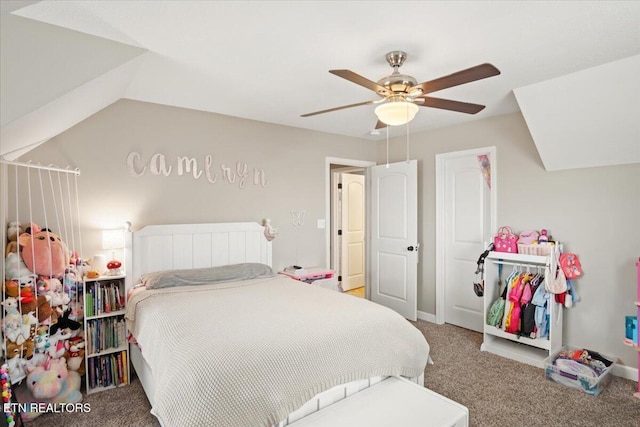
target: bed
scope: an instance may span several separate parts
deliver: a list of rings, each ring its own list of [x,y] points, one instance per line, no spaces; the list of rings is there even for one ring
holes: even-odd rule
[[[138,285],[142,278],[162,278],[163,285],[154,290],[138,286],[127,303],[127,324],[137,344],[131,344],[130,359],[152,406],[152,412],[164,426],[182,425],[199,426],[283,426],[389,376],[404,376],[421,384],[430,349],[422,334],[394,311],[365,300],[303,283],[272,272],[271,243],[263,236],[263,227],[256,223],[224,223],[220,224],[189,224],[148,226],[135,233],[127,233],[126,262],[128,289]],[[235,269],[251,265],[261,272],[229,280],[185,282],[178,286],[165,284],[196,273]]]

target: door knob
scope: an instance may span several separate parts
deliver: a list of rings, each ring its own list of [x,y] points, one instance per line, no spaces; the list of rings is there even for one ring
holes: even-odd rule
[[[409,251],[414,251],[414,246],[410,246],[406,249]]]

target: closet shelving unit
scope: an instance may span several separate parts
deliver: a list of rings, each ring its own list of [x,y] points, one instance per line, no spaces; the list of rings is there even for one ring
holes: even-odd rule
[[[538,367],[543,368],[545,359],[560,350],[562,346],[563,320],[562,306],[556,303],[552,297],[549,301],[549,338],[538,338],[534,339],[510,333],[502,329],[486,324],[486,316],[493,301],[499,296],[498,289],[499,284],[504,282],[513,266],[517,266],[526,271],[527,267],[531,271],[542,270],[549,260],[549,256],[542,256],[501,252],[490,252],[485,261],[485,286],[483,303],[484,309],[484,321],[482,350]],[[503,265],[500,283],[498,281],[498,269],[500,264]]]

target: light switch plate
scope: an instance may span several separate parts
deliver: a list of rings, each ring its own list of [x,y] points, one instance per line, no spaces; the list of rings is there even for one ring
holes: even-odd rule
[[[317,228],[320,229],[325,229],[326,225],[326,223],[325,219],[318,219],[317,222]]]

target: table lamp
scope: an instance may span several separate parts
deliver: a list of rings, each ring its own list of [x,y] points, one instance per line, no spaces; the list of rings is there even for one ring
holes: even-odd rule
[[[107,275],[122,275],[122,262],[115,259],[115,250],[124,248],[124,229],[110,229],[108,230],[103,230],[102,235],[102,239],[103,241],[102,246],[104,250],[112,250],[112,259],[107,264]]]

